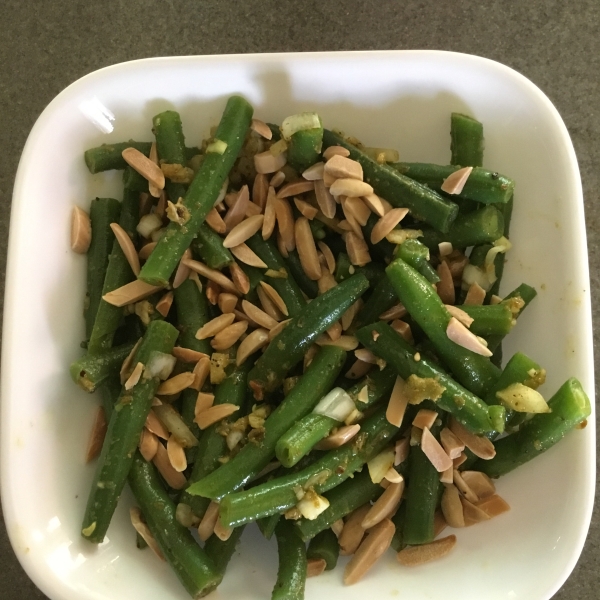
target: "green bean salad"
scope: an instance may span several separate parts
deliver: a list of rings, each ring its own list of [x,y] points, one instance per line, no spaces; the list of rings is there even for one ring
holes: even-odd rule
[[[129,484],[138,505],[131,509],[132,541],[167,561],[193,599],[207,595],[219,585],[245,527],[255,522],[266,539],[276,538],[280,561],[272,599],[303,599],[306,578],[334,569],[340,556],[347,556],[341,578],[347,586],[361,580],[390,546],[397,555],[398,571],[438,559],[451,552],[458,538],[446,528],[462,528],[495,518],[509,510],[508,502],[496,493],[494,480],[544,452],[573,429],[583,427],[592,409],[578,380],[569,378],[547,401],[537,390],[545,381],[544,367],[519,351],[502,364],[502,341],[537,294],[526,282],[507,295],[499,292],[507,252],[515,183],[508,177],[483,167],[483,125],[469,115],[451,114],[451,165],[400,162],[397,150],[367,146],[339,131],[326,129],[316,112],[295,113],[276,126],[253,118],[253,108],[243,97],[228,99],[219,124],[198,147],[186,147],[180,115],[170,109],[152,118],[153,142],[129,141],[92,148],[83,155],[90,173],[123,170],[123,198],[94,198],[88,211],[74,207],[70,241],[74,251],[88,256],[84,355],[71,365],[72,378],[82,389],[101,396],[86,455],[97,465],[80,534],[93,545],[103,542],[124,485]]]

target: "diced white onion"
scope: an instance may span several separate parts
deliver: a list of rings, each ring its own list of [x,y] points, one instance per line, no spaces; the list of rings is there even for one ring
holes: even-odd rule
[[[552,411],[541,394],[537,391],[520,383],[515,383],[502,390],[498,391],[496,395],[506,407],[518,412],[537,413],[548,413]]]
[[[365,147],[361,150],[367,155],[374,160],[379,161],[383,160],[383,162],[399,162],[399,155],[398,151],[394,149],[373,147]]]
[[[314,520],[323,512],[328,508],[330,504],[328,500],[322,496],[311,490],[309,490],[296,505],[303,517],[309,520]]]
[[[371,479],[373,483],[379,483],[384,479],[386,474],[391,467],[393,467],[395,458],[395,452],[393,448],[388,448],[367,462],[367,465]]]
[[[153,351],[150,355],[148,363],[146,367],[146,372],[148,377],[151,378],[158,376],[160,380],[166,380],[172,372],[176,362],[176,358],[170,354],[162,353],[163,352]]]
[[[488,278],[492,284],[498,279],[495,272],[495,266],[494,262],[498,253],[505,253],[512,248],[512,245],[506,237],[503,236],[495,241],[493,247],[487,252],[484,263],[484,267]]]
[[[227,147],[227,143],[221,140],[215,139],[215,141],[209,144],[206,149],[206,153],[216,153],[222,155],[226,151]]]
[[[137,232],[144,238],[149,238],[153,232],[161,228],[162,226],[162,221],[155,213],[151,213],[146,215],[142,216],[136,228]]]
[[[157,230],[156,230],[151,234],[150,238],[153,242],[157,243],[162,237],[166,229],[165,228],[161,228]]]
[[[281,155],[287,151],[287,144],[285,140],[281,139],[270,146],[268,151],[272,156],[277,157]]]
[[[394,244],[400,244],[404,243],[407,239],[416,239],[423,236],[423,232],[421,230],[411,229],[404,229],[398,228],[393,230],[387,234],[386,239],[390,242]]]
[[[320,414],[342,422],[350,415],[355,408],[355,404],[348,394],[341,388],[338,387],[333,389],[325,396],[321,399],[313,411],[316,414]]]
[[[285,140],[289,140],[295,132],[306,130],[320,128],[321,124],[318,114],[313,112],[304,112],[287,117],[283,122],[281,127],[282,135]]]
[[[489,291],[493,283],[490,279],[487,272],[472,264],[467,264],[463,270],[462,281],[462,288],[467,291],[473,283],[476,283],[487,292]],[[493,275],[495,282],[495,269]],[[492,263],[492,269],[494,269],[494,265]]]

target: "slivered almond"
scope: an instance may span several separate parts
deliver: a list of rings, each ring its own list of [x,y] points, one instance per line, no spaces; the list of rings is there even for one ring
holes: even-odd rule
[[[305,217],[310,220],[314,219],[318,213],[318,209],[311,204],[305,201],[298,198],[294,198],[294,203],[299,212]]]
[[[244,243],[243,243],[230,249],[231,253],[241,262],[248,265],[258,268],[267,268],[267,264],[253,251]]]
[[[158,443],[158,438],[155,434],[144,428],[141,433],[139,445],[140,452],[144,459],[149,462],[153,459],[156,454],[159,442]]]
[[[216,335],[211,341],[211,345],[216,351],[221,352],[228,349],[239,340],[241,336],[245,333],[248,327],[248,321],[239,321],[225,328]]]
[[[343,195],[351,197],[362,196],[368,195],[373,193],[373,189],[371,185],[362,181],[356,179],[344,178],[342,179],[336,179],[332,184],[329,189],[330,192],[334,197]]]
[[[169,439],[169,433],[162,423],[157,417],[153,410],[150,410],[147,416],[145,423],[145,428],[156,436],[165,440]]]
[[[372,230],[370,239],[373,244],[379,243],[381,241],[400,223],[408,213],[408,209],[404,208],[394,208],[388,212],[378,220]]]
[[[145,215],[150,213],[153,205],[153,199],[148,193],[142,192],[139,199],[139,214],[140,218]]]
[[[392,307],[379,315],[379,319],[384,321],[388,321],[398,319],[407,316],[408,312],[405,307],[401,304],[397,304]]]
[[[277,241],[277,246],[279,251],[284,258],[288,258],[289,257],[289,253],[282,237],[279,231],[278,231],[276,235]]]
[[[325,162],[324,173],[337,179],[343,179],[348,178],[363,181],[363,169],[360,163],[347,157],[342,156],[338,154],[333,156]]]
[[[354,216],[352,212],[347,209],[347,198],[342,196],[340,198],[340,203],[342,207],[346,219],[340,223],[340,227],[350,231],[354,232],[359,238],[364,239],[364,235],[361,228],[360,224]]]
[[[460,322],[467,327],[470,327],[474,320],[472,317],[471,317],[464,311],[458,307],[448,304],[444,306],[453,318],[454,317]]]
[[[160,190],[158,196],[153,196],[159,198],[156,206],[155,213],[160,219],[163,219],[166,213],[168,202],[166,192]],[[156,189],[155,187],[155,191],[159,191]]]
[[[333,219],[335,216],[337,208],[336,202],[322,180],[315,181],[315,194],[318,206],[323,214],[326,218]]]
[[[286,305],[284,301],[276,290],[269,284],[261,280],[260,285],[261,287],[280,312],[285,316],[289,316],[288,310]]]
[[[396,440],[394,451],[395,451],[394,466],[400,465],[408,456],[410,449],[410,441],[408,437],[404,437],[397,441]]]
[[[464,305],[482,305],[486,296],[486,292],[477,282],[473,282],[470,286],[464,300]]]
[[[291,319],[287,319],[278,323],[278,324],[269,331],[269,341],[271,341],[284,330],[283,329],[291,322]]]
[[[494,305],[498,304],[503,301],[503,298],[495,294],[490,297],[490,301],[489,303],[490,305]]]
[[[239,407],[230,403],[225,403],[213,406],[201,412],[195,417],[195,422],[202,431],[211,425],[231,415],[235,412],[239,410]]]
[[[347,197],[343,205],[344,212],[348,211],[361,226],[365,226],[371,214],[370,210],[360,197]]]
[[[386,419],[393,425],[400,428],[408,403],[408,397],[405,391],[405,382],[399,377],[397,377],[390,397],[386,412]]]
[[[194,412],[195,417],[212,407],[214,403],[214,394],[210,393],[199,392],[196,400]]]
[[[384,477],[384,479],[388,481],[390,483],[399,483],[404,481],[404,479],[400,473],[393,467],[390,467],[386,473]]]
[[[469,526],[485,521],[490,520],[491,517],[483,510],[470,501],[463,497],[461,498],[461,502],[463,506],[463,510],[465,521],[465,526]]]
[[[143,520],[141,510],[137,507],[132,507],[130,510],[130,520],[134,528],[152,550],[158,558],[164,561],[166,560],[147,524]]]
[[[415,416],[412,423],[413,426],[423,429],[426,428],[430,429],[433,425],[438,417],[438,413],[436,411],[425,409],[420,409]]]
[[[437,268],[437,272],[440,280],[437,284],[437,293],[444,304],[451,305],[455,303],[455,290],[453,278],[447,261],[442,261]]]
[[[162,476],[170,487],[176,490],[183,489],[187,483],[185,476],[180,472],[176,471],[171,464],[169,458],[167,451],[163,444],[159,443],[157,447],[157,452],[153,459],[154,464]]]
[[[218,298],[221,292],[221,287],[216,283],[214,281],[208,280],[205,293],[206,297],[211,305],[215,306],[218,302]],[[196,283],[201,291],[201,285],[197,272],[192,272],[189,277],[196,276]]]
[[[325,172],[324,171],[323,181],[324,185],[328,188],[336,181],[336,178],[329,174]]]
[[[285,180],[286,177],[284,172],[282,171],[277,171],[272,177],[269,182],[269,185],[273,187],[273,188],[277,188],[283,184]]]
[[[378,358],[369,350],[365,348],[361,348],[354,351],[354,356],[364,362],[372,364],[377,364]]]
[[[233,248],[243,243],[251,237],[263,227],[264,215],[260,214],[245,219],[232,228],[224,240],[222,245],[226,248]]]
[[[262,327],[270,330],[277,325],[277,321],[272,317],[268,314],[253,304],[246,300],[242,300],[242,309],[248,317],[254,321]]]
[[[259,328],[250,333],[239,345],[236,356],[236,363],[238,367],[242,364],[254,353],[265,346],[269,343],[269,332],[267,329]]]
[[[453,480],[453,475],[454,467],[452,466],[441,473],[439,479],[441,483],[448,484],[452,484],[454,479]]]
[[[342,327],[340,322],[337,321],[331,325],[326,331],[327,335],[331,338],[332,341],[336,341],[341,337],[342,333]]]
[[[249,293],[250,289],[250,281],[248,276],[235,261],[229,265],[229,269],[232,281],[233,281],[235,289],[242,295]]]
[[[234,322],[236,316],[232,313],[227,313],[218,316],[204,324],[195,334],[196,339],[206,339],[215,335]]]
[[[352,439],[357,435],[361,428],[359,424],[354,424],[352,425],[345,426],[338,428],[336,432],[328,436],[319,442],[315,447],[317,450],[328,450],[337,448],[343,445]]]
[[[70,241],[72,250],[77,253],[84,254],[88,251],[91,241],[92,236],[91,223],[88,213],[76,205],[72,210],[71,217],[71,237]]]
[[[268,140],[272,140],[272,132],[268,125],[264,122],[258,119],[253,118],[250,125],[251,129],[264,138]]]
[[[480,509],[484,511],[490,518],[492,518],[510,510],[510,507],[506,501],[497,495],[493,495],[478,502],[476,506]]]
[[[232,313],[236,306],[237,306],[238,298],[236,295],[229,293],[225,292],[220,294],[217,303],[222,313]]]
[[[159,190],[163,189],[165,185],[165,177],[162,171],[156,164],[135,148],[130,147],[123,150],[122,155],[123,158],[127,163],[130,166],[152,184]]]
[[[269,185],[265,208],[263,225],[262,226],[262,236],[265,241],[270,238],[273,232],[276,222],[276,204],[277,200],[274,188]]]
[[[278,190],[277,195],[278,198],[285,198],[305,193],[314,190],[314,182],[305,180],[298,180],[286,184]]]
[[[184,449],[177,441],[172,434],[167,441],[167,452],[170,463],[174,470],[181,473],[187,468],[187,461]]]
[[[337,340],[331,340],[327,335],[322,335],[317,338],[316,344],[320,346],[324,346],[331,345],[339,347],[349,352],[356,349],[358,345],[358,341],[355,336],[345,335],[340,336]]]
[[[193,271],[203,276],[217,284],[224,290],[238,295],[239,293],[234,283],[219,271],[208,267],[203,263],[191,259],[187,259],[182,262]],[[214,301],[217,302],[218,294]]]
[[[339,540],[340,535],[344,525],[344,523],[343,519],[339,519],[333,522],[331,526],[331,529]]]
[[[476,495],[481,500],[493,496],[495,493],[495,486],[492,480],[484,473],[477,471],[463,471],[460,473],[463,480]]]
[[[224,234],[227,230],[227,226],[225,222],[219,213],[216,208],[212,208],[208,213],[205,219],[208,226],[212,228],[216,232],[220,234]]]
[[[316,344],[312,344],[309,348],[305,353],[303,364],[303,368],[305,372],[308,367],[309,367],[316,354],[318,351],[318,347]]]
[[[341,317],[341,321],[343,332],[349,329],[357,315],[360,311],[363,305],[362,299],[359,299],[347,309]]]
[[[469,502],[476,502],[480,499],[477,495],[464,480],[460,472],[456,468],[453,471],[453,483]]]
[[[366,205],[372,212],[381,217],[385,216],[385,210],[384,205],[381,199],[374,193],[361,197]]]
[[[336,261],[332,251],[328,245],[324,241],[319,241],[318,246],[321,251],[322,252],[326,262],[328,270],[332,275],[335,271],[336,265]]]
[[[453,549],[456,544],[456,535],[451,535],[446,537],[439,539],[429,543],[416,546],[411,546],[403,549],[397,555],[398,561],[405,566],[416,566],[436,560],[445,556]]]
[[[472,165],[471,167],[466,167],[459,169],[448,176],[441,185],[441,190],[449,194],[460,194],[462,191],[473,169]]]
[[[128,378],[124,384],[125,390],[129,391],[138,383],[142,375],[144,368],[144,363],[138,362]]]
[[[158,157],[157,145],[155,141],[152,142],[148,158],[152,162],[160,168]],[[150,195],[157,198],[161,196],[161,189],[157,188],[153,183],[149,182],[149,191]]]
[[[229,232],[231,232],[245,217],[250,198],[249,189],[247,185],[244,185],[240,190],[234,203],[223,219]],[[237,243],[233,243],[232,245],[237,245]],[[243,238],[241,241],[245,241]]]
[[[122,307],[146,298],[163,288],[160,286],[154,286],[146,283],[140,280],[135,280],[102,296],[102,298],[108,303],[118,307]]]
[[[223,526],[220,519],[217,519],[216,523],[214,527],[214,533],[216,537],[217,537],[222,541],[227,541],[231,536],[233,532],[233,528]]]
[[[469,431],[455,419],[451,417],[449,424],[450,429],[465,445],[472,452],[479,458],[486,460],[492,459],[496,453],[493,443],[487,438],[477,436]]]
[[[247,208],[246,213],[246,217],[256,216],[257,215],[262,213],[262,209],[257,205],[252,202],[249,202]]]
[[[454,317],[451,317],[446,330],[447,337],[456,344],[477,354],[487,357],[491,357],[493,353],[475,335]]]
[[[324,572],[327,565],[325,559],[307,559],[307,571],[306,576],[307,578],[321,575]]]
[[[398,507],[405,487],[404,480],[397,483],[391,483],[385,490],[381,496],[377,499],[363,519],[361,526],[365,529],[369,529],[374,526],[393,515]]]
[[[330,159],[334,156],[348,157],[350,154],[349,150],[342,146],[331,146],[325,149],[322,154],[326,161]]]
[[[322,272],[318,257],[315,243],[307,217],[301,217],[296,220],[294,231],[295,235],[295,242],[302,267],[305,273],[311,280],[316,281],[321,277]]]
[[[322,269],[322,273],[321,276],[317,282],[319,295],[323,294],[337,285],[337,282],[334,277],[329,271],[328,269]]]
[[[287,159],[286,153],[282,152],[276,156],[273,155],[269,149],[267,151],[254,155],[254,162],[255,170],[260,174],[266,174],[275,173],[285,166]]]
[[[264,209],[266,202],[268,190],[268,177],[264,174],[258,173],[254,181],[252,192],[252,197],[253,203],[260,207],[262,209]]]
[[[156,305],[156,309],[165,319],[169,311],[173,302],[174,296],[172,290],[163,295]]]
[[[352,265],[359,266],[363,266],[371,262],[371,257],[366,242],[353,232],[348,232],[345,237],[346,249]]]
[[[421,449],[438,472],[442,472],[453,466],[453,463],[443,448],[427,427],[424,427],[421,442]]]
[[[194,383],[195,377],[193,373],[189,372],[183,372],[168,379],[160,384],[157,390],[157,395],[173,395],[178,393],[189,387]]]
[[[281,236],[288,252],[294,250],[296,246],[294,231],[294,219],[292,209],[287,199],[277,198],[275,202],[276,219]]]
[[[184,252],[177,268],[173,281],[173,288],[176,289],[186,280],[188,279],[191,271],[189,267],[183,262],[192,258],[191,250],[188,247]]]
[[[96,413],[88,441],[88,444],[86,452],[86,463],[89,463],[99,455],[102,448],[108,425],[106,420],[104,408],[101,406],[97,408]]]
[[[361,525],[364,518],[371,508],[371,504],[367,503],[352,512],[345,523],[342,529],[338,539],[340,547],[340,554],[344,557],[355,553],[365,534],[364,528]]]
[[[179,360],[185,363],[196,363],[203,358],[208,358],[207,354],[200,352],[187,348],[179,346],[175,346],[173,349],[172,354]]]
[[[136,277],[140,271],[140,264],[139,257],[135,249],[135,247],[130,237],[124,229],[117,223],[111,223],[110,227],[113,232],[118,243],[127,261]]]
[[[309,181],[322,180],[324,175],[324,168],[325,164],[322,162],[317,162],[306,169],[302,174],[303,178]]]
[[[201,540],[204,542],[213,534],[215,526],[219,517],[219,504],[214,501],[211,501],[198,527],[198,534]]]
[[[210,373],[210,357],[204,355],[196,364],[192,372],[194,376],[194,379],[192,383],[189,387],[197,391],[201,390],[208,377]]]
[[[444,241],[446,242],[440,242],[438,245],[439,253],[440,257],[444,257],[450,255],[453,251],[453,247],[451,242]]]
[[[460,456],[458,458],[454,459],[453,460],[453,468],[458,469],[467,459],[468,458],[465,452],[462,452]]]
[[[256,291],[261,305],[264,311],[270,316],[277,321],[279,321],[283,318],[283,314],[279,310],[274,303],[261,286],[257,286]]]
[[[344,574],[344,584],[350,585],[358,582],[386,551],[390,546],[393,537],[395,532],[395,526],[390,519],[385,519],[370,530],[346,566]]]
[[[146,244],[142,247],[138,253],[138,256],[140,260],[147,260],[150,255],[156,246],[158,244],[155,242],[151,242]]]
[[[404,340],[413,345],[414,341],[410,325],[404,321],[399,319],[394,319],[390,325],[397,333],[401,335]]]
[[[466,445],[454,435],[451,430],[444,426],[440,433],[440,441],[444,449],[452,460],[456,459],[460,457]]]

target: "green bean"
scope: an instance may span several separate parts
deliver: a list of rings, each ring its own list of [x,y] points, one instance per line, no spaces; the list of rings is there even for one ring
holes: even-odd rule
[[[506,304],[499,303],[495,305],[461,305],[458,307],[474,319],[469,328],[475,335],[483,336],[494,335],[500,335],[505,336],[510,332],[514,324],[514,318],[513,313]]]
[[[395,526],[395,532],[391,544],[392,547],[397,553],[408,545],[404,542],[403,533],[406,515],[406,502],[401,502],[401,503],[398,509],[391,519]]]
[[[111,416],[90,493],[82,526],[82,536],[95,543],[102,543],[132,463],[135,450],[139,442],[139,438],[160,381],[158,376],[149,378],[145,373],[131,390],[123,389]],[[178,332],[173,326],[164,321],[157,320],[150,323],[132,364],[140,363],[147,365],[151,354],[156,351],[166,353],[171,353]]]
[[[271,598],[275,600],[303,600],[307,570],[306,548],[292,523],[284,520],[279,523],[275,531],[278,546],[279,564],[277,579]]]
[[[313,520],[303,519],[296,522],[301,538],[305,541],[311,540],[322,532],[328,530],[334,522],[348,515],[355,510],[379,496],[384,491],[381,486],[372,482],[368,468],[364,468],[353,477],[348,479],[338,486],[334,488],[325,495],[331,505]]]
[[[110,254],[115,237],[110,227],[111,223],[118,222],[121,206],[118,200],[111,198],[96,198],[91,202],[90,214],[92,238],[87,255],[87,288],[84,313],[86,326],[86,339],[90,338],[102,296],[102,291]]]
[[[355,267],[351,262],[347,254],[345,253],[340,253],[337,258],[336,265],[335,279],[339,282],[345,281],[355,274],[359,273],[365,276],[368,280],[371,286],[375,286],[384,276],[384,270],[382,266],[377,263],[373,262],[361,267]]]
[[[132,465],[129,475],[129,483],[148,525],[164,556],[182,584],[194,599],[205,596],[215,589],[222,580],[223,572],[216,567],[203,549],[197,544],[189,530],[177,521],[175,506],[162,485],[153,465],[145,461],[137,451],[132,457]]]
[[[213,499],[217,499],[232,491],[240,488],[260,472],[275,455],[275,446],[279,438],[290,428],[292,424],[310,412],[318,402],[330,389],[345,361],[346,353],[338,347],[328,346],[320,349],[299,382],[266,420],[264,426],[264,437],[260,444],[247,443],[235,457],[188,488],[188,493]]]
[[[500,370],[486,358],[462,347],[450,340],[445,332],[450,320],[450,315],[429,282],[401,259],[397,259],[387,267],[386,272],[392,283],[400,300],[412,317],[423,330],[432,342],[444,363],[447,364],[459,383],[478,396],[483,395],[499,376]]]
[[[119,376],[116,374],[107,378],[99,387],[101,395],[101,400],[107,422],[109,420],[113,409],[120,395],[121,387]]]
[[[94,354],[87,354],[81,357],[72,363],[70,367],[70,372],[72,380],[86,391],[92,393],[99,386],[112,376],[118,376],[119,371],[123,362],[133,348],[133,344],[129,343]]]
[[[307,560],[325,560],[326,565],[325,570],[332,570],[336,567],[340,551],[338,540],[334,532],[330,529],[326,529],[312,538],[307,549]]]
[[[282,298],[286,305],[290,318],[298,315],[306,303],[300,288],[294,278],[289,275],[285,278],[273,278],[270,283]],[[263,261],[271,270],[278,271],[282,269],[286,270],[286,263],[274,244],[272,240],[263,240],[261,235],[258,232],[245,242]]]
[[[504,406],[496,405],[491,405],[488,410],[493,429],[498,434],[504,433],[507,419],[507,412]],[[495,434],[492,436],[495,437]]]
[[[309,225],[310,229],[315,241],[320,241],[325,239],[327,235],[327,230],[325,224],[320,221],[316,218],[309,221]]]
[[[319,335],[328,329],[366,290],[369,285],[366,278],[359,274],[352,277],[329,290],[311,302],[276,336],[256,362],[248,378],[256,399],[260,399],[280,386],[286,374],[302,360],[306,351]]]
[[[123,184],[124,188],[133,192],[144,193],[149,193],[149,187],[148,180],[135,170],[127,165],[123,172]]]
[[[299,173],[301,173],[309,167],[319,161],[320,154],[323,140],[323,128],[321,122],[321,126],[314,128],[295,132],[287,142],[287,163]]]
[[[383,277],[374,288],[357,317],[355,327],[359,328],[379,320],[379,316],[396,304],[398,301],[394,288],[388,277]]]
[[[88,352],[93,353],[110,348],[113,342],[114,334],[123,318],[123,309],[112,305],[101,299],[98,308],[88,344]],[[102,289],[102,296],[132,281],[135,276],[116,238],[112,246],[112,250],[109,256],[108,263]],[[139,198],[137,193],[125,189],[120,213],[119,224],[130,237],[135,245],[137,238],[136,228],[139,218]]]
[[[497,278],[486,295],[486,300],[488,303],[492,295],[498,295],[500,285],[503,276],[504,268],[506,261],[506,254],[500,253],[496,255],[494,261],[495,273]],[[514,195],[513,197],[512,194],[507,204],[501,205],[501,211],[503,215],[505,224],[504,231],[504,236],[508,238],[509,234],[510,225],[512,217]]]
[[[177,111],[167,110],[153,117],[153,129],[156,139],[157,152],[160,160],[165,163],[174,164],[185,165],[186,161],[185,142],[180,115]]]
[[[231,493],[224,497],[220,504],[220,517],[223,525],[236,527],[266,516],[282,512],[294,506],[297,502],[295,490],[298,486],[311,485],[318,494],[324,493],[342,483],[385,447],[397,432],[398,428],[390,424],[385,417],[385,407],[378,410],[361,424],[361,431],[352,441],[336,449],[326,453],[313,464],[302,471],[272,480],[246,491]]]
[[[281,514],[274,514],[267,517],[260,519],[256,521],[260,531],[265,538],[265,539],[270,540],[281,518]],[[241,528],[235,528],[234,531],[236,531]]]
[[[473,468],[486,474],[491,477],[500,477],[541,454],[556,444],[570,431],[585,421],[591,415],[591,406],[590,401],[578,380],[574,378],[569,378],[547,403],[552,412],[534,415],[531,419],[522,424],[519,431],[495,442],[496,456],[490,460],[479,460],[474,464]]]
[[[507,177],[476,166],[470,174],[464,187],[459,196],[465,199],[485,204],[507,203],[514,191],[514,181]],[[440,191],[444,180],[461,167],[457,166],[445,166],[423,163],[395,163],[390,165],[400,173],[436,191]]]
[[[459,113],[451,113],[451,165],[481,167],[483,163],[484,142],[483,133],[483,126],[480,122],[473,118]]]
[[[193,280],[187,279],[178,287],[174,289],[174,298],[177,315],[177,321],[180,332],[179,345],[208,355],[212,354],[212,348],[208,340],[198,340],[195,335],[199,328],[210,320],[209,308],[205,295],[201,293],[196,284]]]
[[[205,543],[204,550],[211,560],[215,567],[218,574],[223,577],[227,567],[236,549],[238,543],[245,528],[240,527],[233,530],[230,536],[227,540],[222,540],[215,535],[211,535]]]
[[[128,166],[122,155],[123,150],[132,147],[138,150],[143,154],[147,156],[150,154],[151,142],[138,142],[130,140],[127,142],[123,142],[112,144],[105,144],[88,150],[84,152],[84,160],[91,174],[95,174],[103,171],[117,169],[124,169]]]
[[[240,262],[238,263],[240,267],[248,277],[250,288],[249,292],[245,296],[246,299],[254,303],[258,303],[259,301],[256,289],[262,280],[263,282],[265,278],[265,273],[264,269],[260,269]]]
[[[416,219],[421,220],[441,231],[448,231],[458,212],[458,205],[444,198],[435,191],[405,176],[386,164],[379,164],[358,148],[347,141],[340,135],[325,129],[323,136],[323,148],[339,145],[349,150],[351,159],[358,161],[363,166],[364,180],[374,188],[375,193],[384,198],[395,207],[406,207]]]
[[[370,240],[371,238],[372,231],[374,227],[381,218],[373,212],[369,217],[366,224],[363,229],[365,239],[373,256],[381,261],[387,262],[392,258],[395,248],[395,246],[385,238],[373,245]]]
[[[436,271],[430,263],[430,256],[429,249],[422,243],[415,239],[409,239],[398,246],[397,256],[409,264],[428,280],[432,283],[438,283],[440,279]]]
[[[142,268],[139,279],[155,285],[167,285],[170,276],[177,266],[184,252],[190,244],[218,196],[224,182],[240,151],[251,120],[253,109],[247,101],[238,96],[232,96],[228,101],[214,139],[227,145],[222,154],[217,151],[207,153],[185,196],[183,204],[190,215],[184,226],[172,221],[167,227],[166,231]]]
[[[203,262],[211,268],[220,270],[232,263],[234,259],[230,251],[223,246],[223,238],[205,223],[203,223],[198,230],[197,237],[192,241],[191,248],[194,258]]]
[[[299,256],[296,250],[294,250],[289,252],[286,261],[289,272],[300,288],[309,298],[314,299],[318,294],[318,287],[317,282],[310,279],[306,274],[301,264]]]
[[[394,368],[403,379],[407,379],[412,375],[425,379],[434,378],[444,389],[436,403],[439,408],[451,414],[467,428],[475,433],[481,433],[493,430],[486,404],[480,399],[455,381],[435,363],[422,355],[418,361],[414,359],[415,353],[415,348],[409,344],[388,325],[382,322],[364,327],[356,332],[356,336],[364,346],[385,360],[387,364]],[[378,333],[377,339],[373,340],[373,331]]]

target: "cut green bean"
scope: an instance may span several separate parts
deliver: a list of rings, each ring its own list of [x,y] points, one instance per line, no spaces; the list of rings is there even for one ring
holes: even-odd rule
[[[291,521],[282,520],[278,525],[275,531],[278,546],[279,564],[277,579],[271,598],[275,600],[303,600],[307,570],[306,548]]]
[[[178,287],[174,291],[174,298],[177,315],[177,321],[180,332],[179,345],[190,349],[210,355],[213,352],[208,339],[200,340],[195,337],[197,330],[211,319],[209,311],[208,303],[204,294],[202,294],[193,280],[187,279]]]
[[[114,407],[120,395],[121,389],[121,385],[118,374],[109,377],[99,386],[104,410],[107,422],[109,421]]]
[[[295,132],[287,142],[287,161],[289,165],[299,173],[301,173],[312,165],[318,162],[323,140],[323,129],[322,122],[320,127],[302,130]],[[320,123],[322,119],[316,115]]]
[[[409,239],[398,246],[397,256],[409,264],[428,280],[432,283],[436,283],[441,280],[436,271],[430,263],[430,256],[429,249],[422,243],[415,239]]]
[[[261,532],[265,539],[270,540],[275,531],[276,527],[280,520],[282,515],[278,514],[276,514],[257,520],[256,522]],[[235,531],[241,528],[235,528],[234,531]]]
[[[388,262],[392,257],[396,246],[390,242],[385,238],[373,245],[370,240],[373,229],[380,219],[380,217],[373,212],[369,217],[366,224],[363,229],[365,239],[373,256],[383,262]]]
[[[466,115],[458,113],[451,113],[451,165],[481,167],[483,163],[484,142],[483,131],[483,125],[475,119]]]
[[[307,549],[307,560],[325,560],[326,565],[325,570],[332,570],[336,567],[340,551],[338,540],[334,532],[330,529],[326,529],[312,538]]]
[[[126,190],[139,193],[149,193],[149,187],[148,180],[135,170],[127,165],[123,172],[123,185]]]
[[[495,305],[461,305],[458,307],[474,319],[469,328],[475,335],[483,336],[494,335],[500,335],[505,336],[510,332],[514,324],[514,314],[506,304],[499,303]]]
[[[403,501],[392,518],[392,521],[396,527],[394,536],[391,545],[396,552],[400,551],[408,545],[404,542],[403,532],[406,515],[406,502]]]
[[[240,527],[234,529],[227,540],[222,540],[215,535],[211,535],[204,545],[204,550],[214,565],[217,573],[223,578],[227,567],[235,551],[245,527]]]
[[[127,148],[133,147],[148,157],[150,152],[151,142],[139,142],[131,140],[127,142],[123,142],[112,144],[105,144],[88,150],[84,152],[84,159],[90,173],[94,174],[108,170],[120,169],[124,169],[128,166],[121,153]]]
[[[203,262],[213,269],[221,270],[232,263],[234,259],[230,251],[223,246],[223,238],[204,222],[198,229],[197,237],[192,241],[191,248],[194,258]]]
[[[358,273],[364,275],[368,280],[371,286],[375,286],[384,277],[384,269],[380,264],[373,262],[361,267],[357,267],[352,264],[347,253],[340,253],[337,258],[336,263],[335,279],[339,282],[345,281],[347,279]]]
[[[122,364],[133,348],[133,344],[129,343],[94,354],[86,354],[72,363],[70,367],[70,373],[73,381],[86,391],[92,393],[111,376],[118,376]]]
[[[396,293],[392,284],[388,277],[383,277],[374,288],[357,317],[355,327],[359,328],[379,320],[379,316],[399,302]]]

